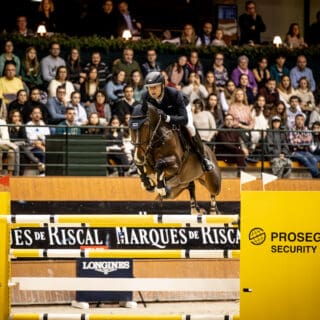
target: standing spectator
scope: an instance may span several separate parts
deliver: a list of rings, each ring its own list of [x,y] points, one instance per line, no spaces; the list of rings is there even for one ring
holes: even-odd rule
[[[74,86],[76,90],[80,90],[80,83],[84,81],[86,76],[86,75],[82,70],[81,62],[80,57],[80,53],[78,49],[76,48],[72,48],[67,58],[66,65],[68,73],[68,78]]]
[[[28,26],[27,17],[24,15],[18,15],[16,19],[16,26],[12,32],[13,34],[22,36],[27,37],[34,36],[34,33],[32,29],[28,28]]]
[[[226,47],[227,45],[225,41],[224,40],[224,34],[223,30],[218,28],[215,33],[215,37],[212,42],[211,44],[212,46],[221,47]]]
[[[67,99],[66,98],[66,90],[63,86],[59,86],[56,90],[56,96],[52,97],[49,98],[47,104],[47,108],[50,114],[51,118],[51,123],[53,124],[57,124],[61,122],[61,121],[65,119],[65,108],[67,107],[68,103]]]
[[[24,89],[23,83],[22,83],[21,79],[16,76],[16,66],[14,62],[8,62],[5,66],[4,72],[4,76],[0,78],[0,98],[2,98],[7,107],[14,99],[16,99],[17,92],[22,89]]]
[[[71,99],[67,107],[72,108],[74,111],[74,123],[78,126],[86,125],[88,121],[87,116],[86,110],[84,108],[81,104],[80,102],[81,100],[80,92],[76,91],[73,91],[71,95]]]
[[[35,87],[39,87],[41,86],[43,82],[41,76],[40,64],[37,56],[37,52],[35,48],[31,46],[26,49],[25,57],[23,61],[22,60],[21,71],[21,77],[22,79],[29,89],[31,89]]]
[[[224,65],[224,57],[223,53],[218,53],[220,52],[216,53],[214,57],[214,61],[212,66],[212,70],[214,74],[216,83],[216,86],[220,89],[224,88],[226,86],[228,79],[229,81],[228,71]]]
[[[93,17],[94,31],[97,35],[102,36],[108,38],[116,38],[117,36],[117,15],[114,8],[114,4],[112,0],[103,0],[102,3],[102,8],[101,12],[98,13],[98,17],[96,16]]]
[[[218,89],[217,89],[215,80],[215,76],[213,71],[208,71],[205,76],[204,83],[204,85],[209,94],[213,93],[216,94],[218,93]]]
[[[259,95],[263,95],[264,96],[266,101],[267,107],[271,109],[272,108],[280,101],[280,98],[279,93],[276,87],[276,82],[274,79],[270,78],[269,78],[266,83],[266,86],[260,89],[259,91]]]
[[[270,72],[268,69],[268,61],[266,57],[262,57],[258,59],[258,63],[257,67],[252,70],[257,84],[259,89],[263,88],[266,84],[266,83],[271,76],[270,77]]]
[[[146,92],[146,88],[144,86],[144,81],[141,72],[137,70],[136,70],[132,72],[130,84],[133,87],[134,91],[134,98],[137,102],[141,102],[142,98],[142,95]]]
[[[11,40],[7,40],[6,42],[5,40],[4,51],[5,52],[0,55],[0,76],[2,76],[4,75],[4,71],[6,64],[10,62],[11,63],[15,64],[16,70],[16,75],[18,76],[20,73],[20,69],[21,65],[20,58],[13,53],[14,49],[14,46],[12,41]]]
[[[289,101],[291,97],[291,96],[296,95],[296,91],[292,86],[290,77],[287,75],[283,75],[281,78],[281,80],[278,86],[279,97],[281,101],[282,101],[285,103],[286,107],[289,107],[290,106]]]
[[[61,86],[65,88],[66,92],[65,100],[70,101],[71,97],[71,94],[75,89],[72,83],[68,79],[67,67],[65,66],[58,66],[55,78],[49,82],[48,89],[48,98],[56,96],[57,88]]]
[[[238,64],[236,68],[232,71],[231,77],[234,82],[238,87],[241,74],[246,74],[248,77],[249,83],[249,87],[253,90],[253,94],[256,95],[257,93],[257,85],[253,72],[249,69],[248,64],[249,66],[249,60],[247,56],[243,55],[238,58]]]
[[[91,55],[91,61],[86,64],[83,71],[88,75],[89,72],[91,67],[95,67],[97,70],[97,75],[99,83],[99,89],[103,89],[108,80],[110,76],[110,72],[108,67],[107,65],[102,59],[101,53],[98,51],[94,51]]]
[[[310,26],[308,34],[308,43],[311,45],[320,45],[320,31],[319,33],[320,27],[320,9],[316,14],[316,21]]]
[[[172,64],[170,64],[167,68],[168,80],[169,78],[170,83],[174,84],[176,89],[181,90],[182,87],[187,84],[186,74],[186,70],[187,58],[185,55],[180,55],[182,56],[179,56],[178,60]]]
[[[218,128],[222,126],[223,124],[223,113],[220,106],[218,102],[218,98],[217,94],[213,93],[210,93],[207,99],[206,110],[210,112],[213,116],[215,120],[216,126]]]
[[[91,66],[87,74],[85,81],[81,83],[80,88],[81,97],[81,101],[87,109],[88,106],[89,108],[90,103],[93,102],[96,92],[100,90],[99,87],[98,71],[96,67],[95,66]]]
[[[289,70],[285,65],[286,59],[285,55],[280,53],[276,58],[274,64],[270,66],[270,72],[271,78],[275,79],[278,86],[279,82],[280,84],[281,79],[284,75],[289,76]]]
[[[186,65],[186,77],[189,77],[190,72],[194,72],[198,74],[200,78],[200,81],[203,82],[204,78],[204,73],[203,66],[199,58],[199,56],[198,51],[194,50],[193,49],[190,53],[190,55]]]
[[[96,113],[100,119],[99,123],[103,123],[107,124],[110,122],[111,118],[111,109],[109,103],[108,105],[107,97],[104,91],[97,91],[94,97],[93,101],[87,109],[86,108],[88,119],[92,113]]]
[[[296,89],[298,86],[298,82],[300,78],[304,76],[308,79],[310,83],[310,87],[311,91],[315,91],[316,87],[316,84],[314,78],[313,73],[311,69],[307,67],[307,60],[305,56],[300,54],[297,58],[297,65],[290,70],[290,76],[292,84],[292,86]]]
[[[119,72],[120,70],[125,72],[125,82],[128,83],[130,82],[130,78],[132,71],[137,70],[141,71],[139,63],[135,60],[134,59],[134,53],[133,49],[129,48],[125,48],[123,51],[123,54],[121,59],[117,59],[113,62],[112,73],[114,74]]]
[[[293,128],[295,124],[295,120],[296,116],[301,114],[303,115],[300,105],[301,101],[299,97],[295,95],[293,96],[291,96],[289,100],[290,107],[288,108],[287,109],[287,126],[290,130],[291,129]]]
[[[56,128],[56,134],[69,135],[77,135],[81,134],[81,131],[76,122],[76,112],[74,108],[69,106],[70,107],[65,108],[65,120],[59,122],[59,127]]]
[[[214,38],[213,30],[213,26],[211,22],[207,21],[203,24],[202,30],[199,35],[196,44],[196,46],[210,46]]]
[[[310,148],[312,140],[312,135],[310,131],[305,126],[305,118],[303,114],[298,114],[295,118],[295,122],[289,133],[289,146],[292,152],[292,159],[297,161],[305,167],[310,173],[313,178],[320,178],[320,175],[318,167],[318,162],[316,157],[310,152]]]
[[[45,26],[47,32],[53,33],[57,31],[57,20],[56,13],[54,5],[53,0],[42,0],[39,5],[38,11],[35,21],[36,19],[37,26],[41,24]]]
[[[297,23],[292,23],[290,26],[288,31],[286,35],[285,43],[288,47],[292,49],[303,48],[308,47],[308,46],[305,42],[303,37],[300,35],[300,31],[299,24]]]
[[[60,44],[57,42],[52,42],[50,45],[50,54],[43,58],[42,59],[40,63],[41,68],[42,78],[45,82],[45,85],[49,85],[48,84],[51,80],[55,79],[57,68],[60,66],[66,66],[66,63],[64,59],[60,57]]]
[[[147,55],[146,62],[143,63],[141,67],[142,73],[144,78],[149,72],[155,71],[159,71],[160,73],[161,69],[160,65],[157,61],[157,54],[155,49],[148,49],[147,51]]]
[[[128,5],[127,1],[122,1],[122,0],[118,3],[118,7],[119,15],[117,18],[117,31],[118,37],[122,37],[123,31],[126,30],[130,30],[131,34],[134,36],[139,36],[141,33],[142,26],[141,22],[137,21],[135,17],[133,17],[129,11]]]
[[[240,45],[251,43],[256,44],[260,44],[261,41],[260,36],[261,32],[266,32],[266,27],[261,16],[256,12],[256,6],[255,2],[251,1],[246,1],[245,8],[246,12],[239,16],[240,38]]]
[[[105,86],[104,90],[107,95],[109,103],[110,103],[111,107],[118,101],[122,99],[124,95],[123,90],[126,84],[125,79],[125,73],[123,70],[119,70],[119,71],[115,73]]]
[[[200,76],[196,73],[192,71],[189,75],[189,83],[188,85],[183,87],[181,91],[188,97],[191,102],[195,100],[195,99],[199,99],[203,101],[208,97],[208,92],[205,87],[205,86],[201,84]]]
[[[238,168],[238,176],[240,176],[240,171],[245,170],[246,166],[246,162],[245,160],[249,153],[247,148],[244,147],[240,134],[240,130],[235,130],[233,122],[234,118],[231,114],[226,114],[224,121],[224,124],[218,132],[215,141],[215,153],[218,160],[222,160],[227,163],[236,163]]]
[[[290,176],[292,169],[292,162],[290,159],[290,153],[287,141],[287,135],[281,127],[281,118],[278,116],[273,116],[271,122],[271,129],[267,130],[266,141],[266,148],[267,156],[270,160],[271,164],[272,172],[275,175],[279,178],[287,178]]]

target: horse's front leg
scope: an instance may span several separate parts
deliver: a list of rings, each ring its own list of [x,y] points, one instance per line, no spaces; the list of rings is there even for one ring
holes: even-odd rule
[[[137,169],[141,182],[143,189],[147,190],[145,191],[154,192],[155,190],[155,185],[152,179],[150,179],[147,175],[145,167],[142,165],[137,165]]]
[[[169,163],[164,159],[160,159],[156,161],[155,170],[157,183],[156,190],[160,196],[164,198],[168,198],[170,195],[171,191],[169,187],[167,186],[165,178],[165,169],[168,167]]]

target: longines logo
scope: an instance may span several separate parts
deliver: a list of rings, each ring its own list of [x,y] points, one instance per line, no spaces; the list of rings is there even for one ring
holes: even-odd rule
[[[249,238],[250,242],[254,245],[261,245],[265,242],[266,238],[266,234],[264,230],[262,228],[258,227],[251,229],[251,231],[249,233]]]
[[[97,261],[99,262],[93,261],[89,261],[91,262],[83,262],[82,265],[83,270],[94,270],[94,271],[102,273],[106,275],[112,272],[116,271],[120,269],[126,269],[126,270],[130,268],[130,261]]]

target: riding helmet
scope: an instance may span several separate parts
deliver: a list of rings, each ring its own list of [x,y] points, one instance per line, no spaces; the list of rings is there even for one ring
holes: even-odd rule
[[[145,79],[145,84],[147,87],[150,86],[163,85],[165,82],[165,80],[163,76],[160,72],[156,71],[153,71],[148,73]]]

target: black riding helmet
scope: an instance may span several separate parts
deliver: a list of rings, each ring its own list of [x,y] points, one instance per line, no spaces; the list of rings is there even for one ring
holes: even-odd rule
[[[153,71],[148,73],[145,79],[145,85],[146,87],[151,86],[159,85],[163,85],[165,84],[165,80],[163,75],[159,72],[157,71]]]

